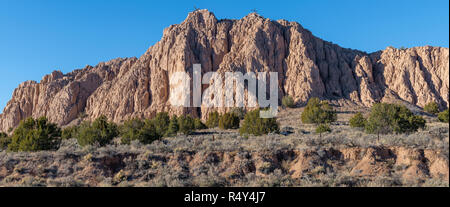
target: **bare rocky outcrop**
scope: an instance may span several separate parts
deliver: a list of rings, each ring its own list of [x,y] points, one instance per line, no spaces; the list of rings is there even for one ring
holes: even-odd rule
[[[169,102],[170,89],[169,78],[173,73],[180,71],[192,71],[193,64],[201,63],[203,73],[214,71],[222,72],[229,71],[253,72],[260,71],[278,72],[280,100],[284,95],[291,95],[298,104],[303,104],[311,97],[315,96],[331,100],[338,104],[351,102],[363,106],[370,106],[376,102],[401,100],[420,107],[431,101],[437,101],[443,109],[449,106],[449,48],[425,46],[401,50],[389,47],[385,50],[370,54],[361,51],[342,48],[336,45],[318,38],[297,23],[284,20],[270,20],[253,13],[239,20],[219,20],[210,12],[206,10],[191,12],[181,24],[171,26],[164,30],[162,39],[148,50],[140,58],[118,59],[65,74],[57,71],[44,77],[40,83],[29,81],[23,83],[14,91],[13,96],[0,116],[0,131],[5,131],[18,125],[19,121],[28,117],[46,116],[52,121],[64,126],[85,113],[87,119],[93,119],[103,114],[117,122],[133,117],[152,117],[156,112],[165,111],[175,114],[187,113],[204,118],[213,109],[204,107],[200,108],[187,108],[173,107]]]
[[[12,99],[8,102],[0,119],[1,130],[5,131],[13,127],[17,126],[20,120],[30,117],[35,117],[46,116],[51,121],[61,125],[65,125],[69,123],[85,111],[87,100],[98,88],[113,81],[121,70],[135,62],[135,59],[116,59],[108,62],[102,63],[94,67],[88,66],[81,70],[76,70],[68,74],[64,75],[59,71],[54,71],[52,74],[44,76],[40,83],[33,81],[28,81],[23,83],[14,91]]]

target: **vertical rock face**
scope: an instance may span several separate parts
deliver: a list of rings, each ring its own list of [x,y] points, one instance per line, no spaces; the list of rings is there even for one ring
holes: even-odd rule
[[[51,74],[45,76],[40,83],[33,81],[28,81],[23,83],[16,88],[11,99],[8,103],[0,117],[0,130],[5,131],[18,125],[20,121],[28,117],[36,117],[46,116],[51,121],[60,125],[66,125],[76,118],[85,111],[88,98],[100,87],[111,82],[116,78],[120,71],[136,61],[136,59],[116,59],[108,62],[101,63],[95,67],[87,66],[81,70],[76,70],[68,74],[64,75],[59,71],[55,71]]]
[[[432,101],[438,102],[442,108],[448,107],[449,93],[449,49],[429,46],[400,50],[392,48],[370,54],[360,51],[343,48],[315,37],[298,23],[283,20],[273,21],[253,13],[239,20],[219,20],[208,10],[199,10],[189,14],[185,21],[180,24],[171,26],[164,30],[163,38],[139,58],[117,59],[63,75],[57,71],[44,77],[40,83],[29,81],[22,83],[14,92],[13,96],[0,116],[0,131],[5,131],[18,125],[19,121],[27,117],[47,116],[50,120],[61,125],[66,125],[84,113],[89,120],[104,115],[117,122],[134,117],[152,117],[156,112],[165,111],[178,115],[187,113],[205,118],[212,108],[185,108],[172,106],[169,102],[170,88],[169,77],[176,72],[184,71],[192,73],[193,64],[201,64],[203,74],[212,71],[223,73],[228,71],[253,72],[265,71],[278,72],[279,100],[285,95],[291,95],[297,103],[304,103],[311,97],[319,97],[336,101],[336,103],[353,103],[363,106],[370,106],[376,102],[394,99],[402,100],[421,107]],[[203,89],[209,85],[203,85]]]
[[[388,48],[380,54],[380,53],[372,55],[374,59],[376,70],[382,75],[379,75],[379,85],[384,84],[384,89],[393,91],[400,99],[422,107],[429,102],[436,101],[443,107],[448,107],[449,93],[449,48],[427,47],[419,47],[403,50],[399,50],[392,48]]]

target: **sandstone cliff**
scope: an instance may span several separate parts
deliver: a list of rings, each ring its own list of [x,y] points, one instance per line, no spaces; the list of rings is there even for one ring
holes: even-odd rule
[[[399,100],[421,107],[432,101],[438,102],[442,108],[449,107],[449,48],[424,46],[402,50],[391,48],[370,54],[360,51],[343,48],[315,37],[298,23],[281,20],[276,21],[264,18],[254,13],[239,20],[219,20],[208,10],[199,10],[189,14],[185,21],[177,25],[172,25],[165,30],[161,41],[151,47],[139,58],[117,59],[64,74],[57,71],[44,77],[41,82],[28,81],[23,83],[14,91],[13,96],[0,116],[0,132],[16,126],[23,118],[46,116],[52,121],[62,125],[68,124],[82,115],[88,119],[93,119],[103,114],[117,122],[133,117],[150,117],[160,111],[167,111],[173,114],[189,113],[204,118],[211,109],[205,108],[184,108],[174,107],[168,102],[170,89],[169,78],[176,71],[192,71],[192,65],[198,63],[202,64],[202,73],[210,71],[237,71],[246,72],[265,71],[278,72],[279,80],[279,99],[287,94],[293,97],[298,104],[304,103],[311,97],[315,96],[335,101],[337,103],[352,103],[363,106],[369,106],[375,102]]]

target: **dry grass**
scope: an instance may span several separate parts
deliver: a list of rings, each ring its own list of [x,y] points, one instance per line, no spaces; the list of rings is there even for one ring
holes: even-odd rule
[[[166,186],[171,187],[186,186],[335,186],[449,186],[448,179],[432,178],[414,181],[402,179],[401,174],[407,166],[394,166],[391,176],[381,176],[370,179],[352,176],[350,172],[355,165],[327,159],[326,164],[334,168],[328,168],[318,165],[304,176],[294,179],[289,171],[296,156],[287,154],[294,151],[315,150],[319,152],[323,149],[365,148],[377,146],[390,147],[401,146],[399,147],[439,150],[448,161],[449,153],[449,124],[438,123],[434,117],[428,117],[427,129],[408,135],[384,135],[378,141],[375,135],[369,135],[360,130],[349,128],[347,121],[353,114],[344,110],[338,114],[338,122],[330,127],[333,131],[320,137],[314,133],[314,126],[301,124],[299,118],[302,108],[281,111],[279,121],[281,127],[292,127],[294,132],[287,136],[273,134],[257,137],[253,136],[245,137],[240,136],[237,130],[223,130],[213,129],[203,130],[189,136],[180,135],[172,138],[165,138],[149,145],[133,142],[129,145],[114,144],[99,148],[89,147],[81,148],[74,139],[65,140],[57,152],[15,153],[0,152],[0,186]],[[244,172],[236,171],[228,172],[227,169],[235,165],[239,169],[250,169]],[[234,162],[225,163],[224,155],[233,156]],[[277,163],[263,157],[279,156]],[[199,162],[194,162],[196,156],[205,158]]]

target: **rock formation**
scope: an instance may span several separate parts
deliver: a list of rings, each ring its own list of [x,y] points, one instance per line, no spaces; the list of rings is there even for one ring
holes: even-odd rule
[[[47,116],[50,120],[61,125],[66,125],[81,116],[91,120],[103,114],[112,120],[118,122],[134,117],[152,117],[156,112],[167,111],[173,114],[187,113],[204,118],[211,108],[188,108],[174,107],[168,102],[170,92],[169,77],[176,71],[192,71],[193,64],[202,64],[202,73],[217,71],[223,73],[227,71],[255,72],[260,71],[278,72],[279,82],[279,100],[285,95],[291,95],[298,104],[303,104],[312,96],[332,100],[339,104],[352,103],[363,106],[370,106],[376,102],[382,101],[401,100],[420,107],[431,101],[436,101],[443,109],[449,106],[449,48],[425,46],[401,50],[390,47],[385,50],[369,54],[356,50],[346,49],[318,38],[297,23],[284,20],[270,20],[253,13],[239,20],[219,20],[210,12],[206,10],[191,12],[181,24],[171,26],[164,30],[163,38],[139,58],[116,59],[66,74],[57,71],[44,77],[40,83],[29,81],[23,83],[14,91],[13,96],[0,116],[0,131],[5,131],[18,125],[19,121],[27,117]],[[208,85],[203,85],[204,90]]]

